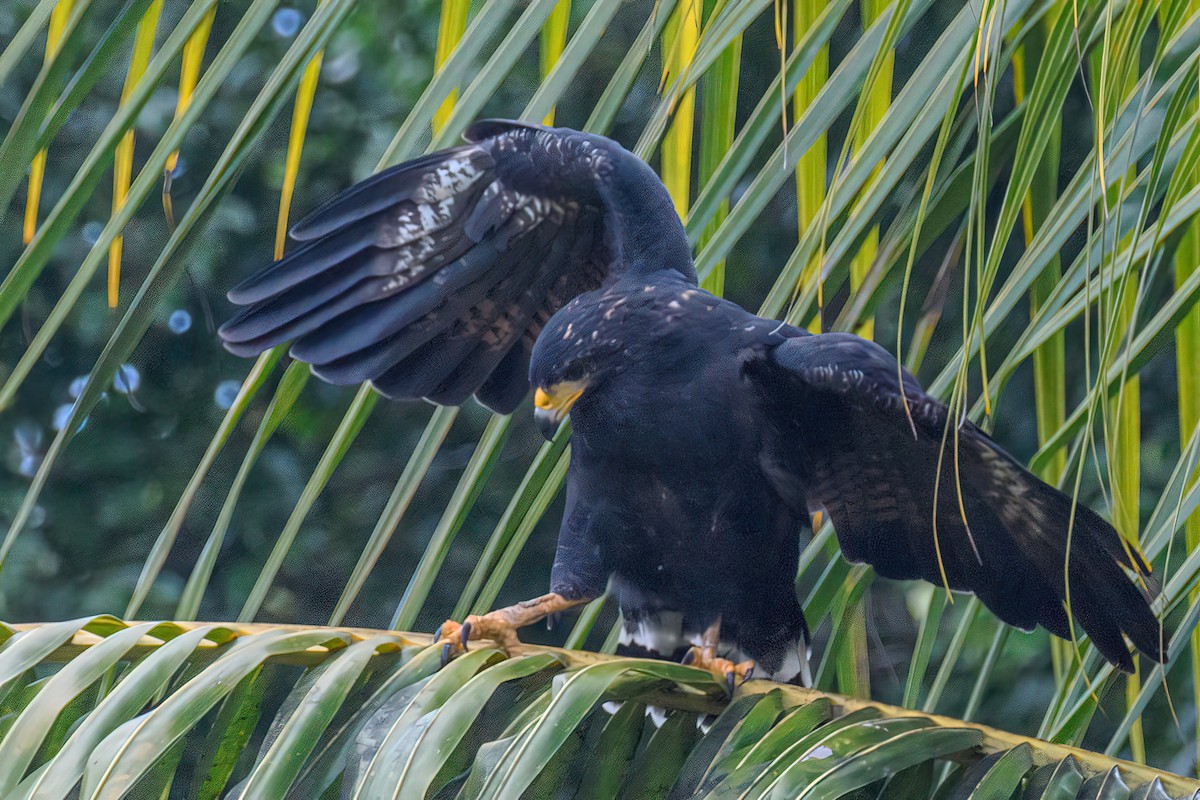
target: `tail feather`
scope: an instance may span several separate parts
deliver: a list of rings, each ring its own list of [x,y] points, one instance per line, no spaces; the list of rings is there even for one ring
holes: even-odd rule
[[[797,607],[796,622],[778,625],[768,633],[756,623],[741,630],[736,624],[722,624],[720,642],[717,647],[717,656],[737,663],[746,660],[755,661],[755,676],[785,683],[811,684],[808,662],[809,637],[807,627]],[[708,625],[696,625],[679,612],[662,609],[642,610],[622,607],[623,620],[617,648],[617,655],[680,661],[692,647],[701,645],[703,635],[700,629]]]

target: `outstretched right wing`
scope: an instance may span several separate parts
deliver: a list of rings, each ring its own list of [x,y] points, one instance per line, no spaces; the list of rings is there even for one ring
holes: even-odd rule
[[[847,560],[871,564],[881,576],[900,579],[918,578],[974,594],[1004,622],[1027,630],[1040,624],[1059,637],[1071,638],[1067,607],[1103,656],[1126,672],[1134,668],[1125,637],[1150,658],[1163,662],[1169,638],[1152,612],[1150,569],[1144,558],[1095,512],[1035,477],[975,426],[962,422],[957,432],[946,430],[949,409],[925,393],[913,377],[903,372],[904,392],[912,418],[906,415],[894,359],[880,346],[845,332],[788,339],[746,369],[759,388],[759,400],[778,432],[774,476],[786,484],[798,484],[810,507],[827,510]]]
[[[528,365],[533,342],[550,316],[573,297],[602,285],[626,267],[629,246],[621,197],[614,197],[609,183],[614,172],[640,179],[650,169],[610,140],[573,131],[505,121],[483,121],[466,131],[468,144],[428,155],[376,174],[323,205],[293,228],[291,234],[301,245],[229,291],[229,299],[243,308],[219,329],[227,350],[248,357],[292,339],[291,356],[311,364],[319,378],[338,385],[371,381],[380,392],[391,398],[425,398],[444,405],[459,405],[472,395],[497,412],[510,413],[528,391]],[[661,203],[637,202],[638,214],[659,213]],[[668,202],[669,224],[680,225]],[[678,268],[686,273],[692,269],[689,257]]]

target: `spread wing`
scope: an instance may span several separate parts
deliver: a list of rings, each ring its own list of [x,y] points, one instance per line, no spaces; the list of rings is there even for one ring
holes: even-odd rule
[[[642,174],[625,162],[635,158],[608,140],[574,131],[503,121],[484,121],[468,129],[466,145],[438,152],[378,173],[320,207],[291,230],[299,246],[229,291],[229,300],[244,307],[219,330],[228,350],[246,357],[291,340],[291,356],[312,364],[315,375],[336,385],[371,381],[382,394],[395,398],[426,398],[442,404],[459,405],[472,395],[501,414],[511,412],[527,392],[530,349],[548,318],[574,296],[598,287],[621,271],[629,258],[621,217],[626,210],[612,196],[609,184],[622,170]]]
[[[945,437],[948,408],[926,394],[911,375],[903,374],[912,422],[904,411],[894,359],[878,346],[848,333],[790,339],[747,367],[778,439],[770,456],[774,478],[805,497],[811,510],[823,508],[829,515],[846,558],[870,564],[885,578],[920,579],[975,593],[1002,621],[1027,630],[1040,624],[1063,639],[1071,636],[1065,607],[1068,585],[1065,577],[1070,536],[1069,591],[1071,613],[1103,655],[1123,670],[1132,671],[1133,663],[1124,636],[1150,657],[1162,661],[1166,643],[1144,590],[1149,567],[1139,553],[1128,549],[1115,529],[1083,504],[1077,504],[1069,535],[1072,499],[1031,474],[974,425],[965,423]]]

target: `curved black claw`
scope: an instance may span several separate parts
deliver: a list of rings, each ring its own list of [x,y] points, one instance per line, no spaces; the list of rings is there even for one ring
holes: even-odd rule
[[[693,649],[689,649],[684,655],[681,660],[681,664],[686,665],[690,665],[695,661],[696,655],[696,651]]]
[[[743,683],[750,681],[753,677],[755,671],[755,667],[751,666],[747,671],[743,679]]]
[[[725,674],[725,680],[727,692],[731,696],[733,695],[736,687],[736,681],[737,677],[735,671],[730,671]]]
[[[453,645],[450,641],[443,644],[441,654],[441,666],[444,667],[448,664],[451,658]]]
[[[468,643],[469,643],[472,626],[470,622],[464,622],[461,628],[460,635],[460,641],[464,652],[468,651]]]
[[[444,623],[443,625],[439,626],[433,634],[432,638],[434,642],[439,641],[442,637],[444,627]]]

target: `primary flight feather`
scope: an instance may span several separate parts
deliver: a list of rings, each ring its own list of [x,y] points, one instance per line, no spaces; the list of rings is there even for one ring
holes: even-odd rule
[[[467,143],[378,173],[319,208],[292,230],[299,246],[228,293],[242,308],[219,332],[228,350],[248,357],[283,342],[321,378],[342,385],[368,381],[387,397],[458,405],[473,396],[497,412],[509,414],[534,387],[536,415],[549,435],[570,412],[573,430],[566,504],[548,595],[443,628],[448,653],[481,636],[513,644],[516,628],[601,595],[610,583],[624,616],[624,651],[688,658],[734,680],[752,671],[791,681],[801,672],[809,632],[794,588],[802,528],[814,512],[828,513],[845,556],[893,579],[918,578],[974,594],[1004,622],[1028,630],[1039,625],[1067,639],[1072,617],[1109,661],[1131,672],[1130,646],[1161,662],[1168,643],[1151,608],[1145,562],[1100,516],[1033,476],[973,424],[955,422],[880,346],[847,333],[814,334],[755,315],[698,287],[687,239],[666,189],[648,165],[606,137],[518,122],[485,120],[467,130]]]

